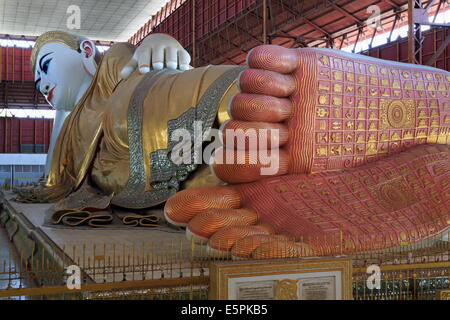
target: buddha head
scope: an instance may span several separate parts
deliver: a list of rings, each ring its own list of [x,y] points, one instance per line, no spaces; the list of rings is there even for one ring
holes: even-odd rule
[[[31,58],[31,69],[34,75],[36,89],[42,93],[50,105],[58,110],[71,111],[84,94],[92,81],[96,71],[97,65],[100,59],[100,55],[94,43],[90,40],[80,36],[61,31],[50,31],[43,34],[37,39],[32,51]]]

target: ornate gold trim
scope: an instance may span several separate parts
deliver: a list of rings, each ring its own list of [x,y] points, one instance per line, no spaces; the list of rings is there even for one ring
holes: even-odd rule
[[[437,290],[436,293],[436,300],[450,300],[450,289],[445,289],[447,290]]]
[[[400,264],[384,265],[380,265],[380,269],[382,272],[395,271],[409,270],[422,269],[433,269],[444,268],[449,267],[449,262],[447,261],[443,261],[439,262],[418,263],[410,264]],[[367,267],[359,267],[353,269],[354,274],[362,273],[366,273]]]
[[[176,165],[172,162],[169,155],[173,145],[169,143],[167,149],[160,149],[150,153],[151,185],[153,190],[145,191],[147,177],[145,170],[142,140],[143,103],[149,89],[161,73],[174,72],[165,70],[157,72],[149,72],[139,84],[133,93],[128,110],[128,134],[130,161],[130,175],[127,184],[123,190],[112,199],[111,203],[125,208],[147,208],[162,203],[179,190],[179,182],[187,179],[190,173],[198,167],[194,164],[186,165],[187,164]],[[217,114],[220,100],[228,89],[245,67],[236,67],[224,73],[210,85],[201,98],[197,106],[189,109],[179,117],[168,122],[168,138],[174,129],[184,128],[192,132],[194,120],[203,121],[203,134],[212,127]],[[194,159],[198,155],[192,154]]]
[[[288,279],[284,279],[282,280],[278,280],[276,284],[275,295],[276,299],[279,300],[298,300],[298,292],[297,294],[298,289],[297,282],[299,281]]]
[[[229,295],[229,289],[228,285],[229,279],[234,278],[264,276],[294,274],[337,271],[341,272],[341,295],[343,300],[352,300],[352,260],[349,258],[318,258],[316,259],[293,259],[281,260],[281,259],[266,261],[249,261],[215,262],[211,263],[210,268],[210,299],[217,300],[227,300]]]
[[[399,100],[381,99],[380,102],[380,123],[381,129],[387,129],[392,128],[401,129],[411,129],[415,128],[415,106],[413,100]]]

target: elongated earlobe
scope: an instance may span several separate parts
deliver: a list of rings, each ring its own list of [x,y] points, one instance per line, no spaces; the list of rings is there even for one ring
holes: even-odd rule
[[[85,40],[81,42],[80,47],[80,53],[82,56],[83,65],[86,71],[93,77],[95,74],[97,69],[97,65],[95,61],[95,55],[96,49],[95,45],[92,41],[88,40]]]
[[[92,44],[87,41],[85,41],[82,43],[83,47],[83,51],[86,58],[88,58],[92,55],[93,49],[91,45]]]

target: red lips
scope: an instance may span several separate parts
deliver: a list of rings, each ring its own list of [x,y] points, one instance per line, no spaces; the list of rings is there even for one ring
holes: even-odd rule
[[[54,86],[49,92],[47,98],[47,99],[50,103],[53,98],[53,92],[55,88]]]

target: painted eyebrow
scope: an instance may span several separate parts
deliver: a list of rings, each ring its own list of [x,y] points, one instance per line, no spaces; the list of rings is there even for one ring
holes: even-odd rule
[[[50,52],[41,57],[40,61],[39,62],[39,66],[42,71],[42,62],[45,57],[53,53],[54,52]]]

